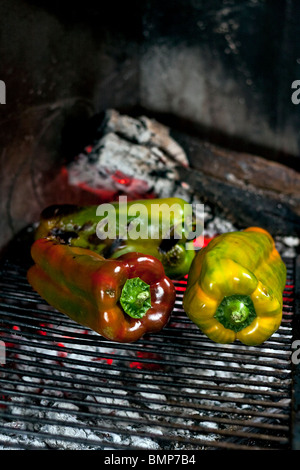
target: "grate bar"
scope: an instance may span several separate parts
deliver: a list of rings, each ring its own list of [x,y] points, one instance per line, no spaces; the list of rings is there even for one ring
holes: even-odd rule
[[[290,369],[289,359],[290,351],[286,354],[269,353],[262,350],[253,354],[249,348],[249,351],[236,349],[234,352],[224,348],[201,347],[196,345],[191,345],[188,349],[181,345],[169,347],[169,343],[164,343],[164,354],[170,354],[174,357],[181,357],[184,352],[184,359],[194,359],[196,350],[199,358],[207,358],[208,354],[211,361],[216,361],[221,357],[224,363],[233,361],[237,364],[245,362],[244,355],[247,359],[247,365],[256,365],[258,356],[262,367],[270,368],[277,371]],[[26,330],[22,330],[22,336],[35,339],[37,335],[28,330],[38,330],[39,335],[43,334],[45,335],[50,333],[50,337],[45,338],[45,341],[52,342],[56,337],[61,340],[61,335],[64,337],[64,344],[72,343],[74,338],[68,338],[71,332],[60,330],[62,334],[58,336],[53,335],[53,325],[48,327],[44,324],[40,324],[28,327],[28,323],[13,320],[7,320],[7,324],[13,327],[25,328]],[[161,349],[161,343],[154,339],[147,344],[152,346],[149,352],[160,354]],[[127,346],[126,351],[136,352],[140,350],[141,345],[145,346],[145,341],[139,341],[136,346]],[[3,320],[7,316],[12,314],[0,310]],[[111,348],[123,350],[125,346],[116,345]],[[3,332],[11,333],[10,329],[6,327]],[[153,363],[160,362],[152,357]],[[181,365],[183,362],[176,360],[177,364]],[[87,341],[85,340],[80,343],[87,345]],[[109,343],[104,344],[109,347]],[[267,359],[262,362],[262,358]],[[19,334],[16,332],[15,337]],[[30,317],[26,318],[30,321]]]
[[[288,426],[283,424],[272,424],[262,421],[239,418],[235,419],[229,418],[224,418],[219,416],[204,416],[193,414],[193,421],[206,421],[241,426],[247,426],[255,423],[255,427],[268,429],[288,431]],[[247,411],[246,416],[262,417],[274,420],[282,419],[284,421],[288,421],[289,417],[288,414],[280,413],[273,408],[271,418],[269,413],[263,413]],[[182,414],[173,410],[171,415],[169,411],[161,409],[150,410],[145,407],[143,409],[143,415],[165,416],[169,418],[181,418]],[[135,412],[136,408],[115,403],[114,405],[102,402],[93,402],[93,408],[108,408],[113,410],[117,409],[128,412]],[[197,412],[202,409],[201,405],[194,407],[189,403],[184,402],[180,403],[168,400],[168,405],[181,409],[186,408],[193,409]],[[91,412],[74,411],[61,407],[60,410],[72,413],[78,417],[83,416],[92,417]],[[70,388],[63,387],[59,388],[54,386],[44,385],[44,389],[61,391],[65,393],[70,393]],[[143,404],[145,402],[145,398],[137,396],[131,397],[126,396],[127,401],[140,402]],[[71,399],[57,397],[56,401],[66,405],[66,403],[74,403]],[[5,392],[7,397],[16,395],[22,397],[22,393],[9,390]],[[4,400],[0,400],[0,403],[4,409],[11,406],[7,398]],[[163,405],[166,403],[156,399],[152,399],[150,404]],[[111,398],[111,394],[108,393],[96,394],[97,397],[107,398]],[[86,407],[88,402],[82,401],[77,399],[76,404]],[[219,414],[227,415],[229,408],[222,408]],[[36,394],[28,391],[27,397],[36,398]],[[44,409],[44,407],[33,404],[31,406],[36,409]],[[42,394],[44,398],[54,399],[51,395]],[[141,419],[137,423],[142,424]],[[32,385],[33,389],[37,385]],[[120,395],[120,399],[125,397]],[[204,411],[208,407],[203,407]],[[149,420],[145,424],[149,425]],[[177,428],[180,427],[176,423]],[[162,425],[161,420],[159,425]]]
[[[109,342],[93,332],[79,326],[52,308],[33,291],[26,280],[26,269],[21,265],[8,261],[2,265],[0,288],[0,337],[7,345],[6,365],[0,368],[0,448],[84,448],[141,449],[148,445],[156,449],[262,449],[284,449],[290,446],[290,415],[292,386],[291,341],[293,336],[294,302],[294,261],[287,260],[288,278],[284,295],[283,321],[279,330],[269,341],[259,347],[248,347],[240,344],[220,345],[212,343],[190,322],[182,308],[182,299],[187,280],[173,281],[177,291],[176,303],[171,320],[161,333],[154,335],[147,335],[137,343],[127,345]]]
[[[239,373],[240,375],[263,376],[268,376],[283,380],[287,379],[289,376],[288,372],[284,373],[279,369],[267,363],[263,363],[259,366],[263,369],[257,370],[250,368],[243,368],[242,370],[236,366],[225,366],[214,363],[213,364],[201,362],[202,363],[194,363],[172,360],[167,358],[163,358],[159,360],[155,359],[138,358],[138,362],[142,364],[150,364],[162,366],[190,368],[193,369],[199,369],[199,367],[204,370],[212,371],[213,370]],[[101,358],[106,359],[110,359],[124,361],[126,362],[133,361],[134,357],[113,354],[113,355],[103,352],[105,353],[101,353]],[[89,361],[82,360],[78,361],[67,357],[63,359],[65,363],[75,364],[88,367],[90,365]],[[42,353],[38,350],[38,357],[45,359],[53,358],[53,356]],[[44,345],[44,348],[52,350],[56,348],[50,344],[48,345]],[[11,352],[19,353],[18,349],[10,348]],[[23,351],[23,355],[28,355],[28,351]],[[265,366],[273,370],[264,370]],[[220,363],[222,359],[218,357],[217,359]],[[33,358],[37,356],[37,354],[33,354]],[[190,375],[186,374],[184,375],[187,377]],[[121,370],[119,366],[117,370]],[[209,360],[213,360],[210,357]],[[127,368],[123,369],[127,371]],[[224,363],[226,359],[224,358]]]
[[[160,420],[159,423],[159,427],[163,429],[168,429],[189,431],[193,433],[214,434],[221,436],[245,437],[245,432],[232,429],[228,430],[222,429],[215,430],[217,429],[208,426],[179,424],[175,422],[167,422]],[[115,416],[110,413],[105,413],[97,411],[97,418],[108,419],[113,422],[117,420],[118,430],[119,431],[121,423],[126,423],[130,424],[134,423],[140,426],[143,425],[150,427],[157,426],[157,421],[155,420],[140,418],[132,418],[134,417],[127,418],[119,415]],[[287,442],[287,437],[277,436],[277,435],[248,432],[247,434],[247,438],[252,439],[265,440],[269,442]],[[51,419],[43,417],[43,425],[48,424],[67,427],[72,427],[75,423],[57,419]],[[14,417],[18,418],[19,420],[34,423],[36,418],[34,418],[22,415],[22,416],[3,413],[1,415],[2,419]],[[105,425],[97,425],[93,424],[89,426],[93,432],[97,431],[99,432],[108,431],[112,432],[112,427]],[[279,426],[273,425],[268,428],[277,431],[288,430],[288,427]],[[76,413],[67,412],[78,417],[86,417],[90,418],[90,413],[86,414],[84,412]],[[80,429],[85,429],[86,424],[80,423],[76,423],[76,427]],[[32,405],[32,409],[40,411],[44,408],[40,406]],[[250,421],[246,425],[256,427],[256,423]],[[140,436],[144,434],[141,432],[134,434]],[[114,409],[121,409],[117,404]],[[183,442],[190,442],[190,440],[184,439]],[[162,441],[166,439],[161,436]],[[233,424],[237,426],[237,421]],[[129,433],[126,429],[124,433]],[[155,434],[155,438],[157,438],[157,434]]]
[[[156,377],[163,376],[161,380],[154,379],[154,374],[151,374],[151,378],[148,378],[138,368],[126,376],[126,382],[138,383],[139,385],[142,378],[144,384],[158,385],[158,387],[170,385],[171,384],[173,388],[182,388],[182,386],[189,384],[189,388],[198,389],[202,392],[205,390],[219,390],[220,385],[219,383],[213,384],[205,382],[205,378],[210,383],[211,379],[204,377],[192,376],[194,377],[192,382],[190,376],[183,376],[179,377],[174,374],[170,375],[168,382],[165,373],[157,374]],[[265,390],[265,382],[244,382],[240,381],[241,386],[232,386],[232,382],[229,382],[230,386],[225,385],[222,378],[217,381],[214,378],[214,382],[223,382],[223,390],[232,393],[246,393],[250,395],[258,394],[262,396],[269,396],[273,398],[283,398],[290,395],[291,382],[284,384],[280,383],[276,384],[272,384],[272,389]],[[98,378],[107,378],[106,370],[125,371],[127,370],[125,368],[121,369],[120,367],[110,368],[102,367],[101,365],[97,368],[97,372],[88,374],[80,373],[80,375],[93,375]],[[23,358],[18,358],[18,365],[21,366],[21,364],[30,367],[32,361],[28,360],[27,361]],[[46,377],[45,367],[39,377]],[[13,369],[6,368],[7,371],[13,373]],[[8,359],[7,364],[10,362],[14,363],[14,360]],[[113,377],[109,380],[114,382],[117,381]],[[53,366],[54,371],[58,366]],[[27,373],[26,368],[23,373]],[[174,377],[177,379],[174,383]],[[48,356],[50,360],[52,356]],[[78,376],[78,372],[76,369],[76,373]],[[198,384],[194,382],[201,382]],[[278,390],[273,391],[274,388]],[[69,368],[71,372],[73,370]],[[87,385],[89,382],[87,379]]]
[[[281,401],[273,401],[254,399],[245,399],[234,396],[229,396],[209,395],[207,392],[205,395],[205,400],[208,401],[227,403],[234,402],[235,404],[240,403],[238,404],[261,406],[274,408],[275,407],[282,408],[286,409],[287,405],[286,401],[282,398]],[[174,391],[159,389],[151,388],[151,392],[148,387],[142,388],[144,387],[132,388],[125,385],[120,389],[123,391],[129,391],[143,393],[148,393],[152,395],[161,395],[162,393],[166,393],[174,397],[187,399],[201,399],[201,395],[194,393],[186,393],[188,392],[181,393]],[[101,388],[111,388],[111,384],[101,384]],[[119,397],[123,397],[122,393],[114,393],[114,398]],[[228,393],[235,394],[236,392],[230,390]],[[93,394],[97,395],[96,390]],[[165,400],[163,403],[168,404]],[[3,389],[2,393],[5,391]],[[153,401],[153,398],[150,399]]]
[[[206,440],[202,439],[192,439],[186,440],[180,436],[175,438],[172,435],[168,440],[178,447],[178,445],[188,443],[189,448],[196,449],[206,448],[211,449],[224,449],[228,450],[232,449],[237,450],[249,450],[249,445],[245,445],[236,443],[234,444],[217,441],[214,441],[213,444]],[[51,448],[51,442],[54,442],[55,448],[57,441],[66,441],[67,443],[72,442],[71,438],[62,434],[56,434],[55,437],[43,432],[27,431],[20,429],[18,433],[25,436],[30,436],[39,440],[44,439]],[[73,441],[80,444],[86,445],[90,448],[103,449],[103,450],[112,448],[115,449],[128,449],[129,446],[125,444],[117,444],[110,442],[104,444],[99,442],[98,440],[88,439],[78,437]],[[147,437],[165,442],[165,439],[155,434],[147,435]],[[15,435],[16,431],[9,428],[3,428],[6,433]],[[253,450],[260,450],[260,445],[250,444],[250,448]],[[137,446],[130,446],[130,450],[141,450],[141,447]],[[120,434],[128,435],[128,431],[119,430]],[[131,435],[139,437],[141,436],[133,431]],[[102,431],[110,432],[103,426]],[[274,449],[272,447],[267,450],[276,450],[276,446]],[[285,445],[285,439],[281,442]],[[14,447],[21,447],[15,444]],[[25,448],[28,446],[25,443]]]

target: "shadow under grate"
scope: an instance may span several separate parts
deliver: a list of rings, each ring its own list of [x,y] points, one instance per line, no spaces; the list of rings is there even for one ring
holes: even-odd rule
[[[279,330],[270,340],[257,347],[248,347],[239,343],[228,345],[215,344],[201,334],[197,327],[189,321],[182,308],[182,298],[187,280],[175,281],[177,299],[170,322],[160,334],[148,335],[136,343],[126,345],[109,342],[92,331],[79,326],[44,302],[31,288],[26,279],[26,266],[10,258],[3,261],[0,272],[0,339],[5,343],[6,363],[0,366],[0,449],[148,449],[153,450],[224,449],[289,449],[291,445],[291,429],[292,367],[291,363],[292,325],[294,310],[294,259],[285,259],[288,275],[284,298],[283,320]]]

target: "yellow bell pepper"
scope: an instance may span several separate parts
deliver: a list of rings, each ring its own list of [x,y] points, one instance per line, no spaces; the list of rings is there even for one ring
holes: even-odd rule
[[[248,345],[257,345],[263,343],[279,328],[282,318],[283,292],[286,281],[286,267],[277,250],[272,236],[264,229],[257,227],[249,227],[243,231],[239,231],[222,234],[213,239],[207,246],[199,251],[194,259],[189,272],[187,287],[183,300],[183,307],[188,316],[200,329],[204,334],[216,343],[231,343],[236,340]]]

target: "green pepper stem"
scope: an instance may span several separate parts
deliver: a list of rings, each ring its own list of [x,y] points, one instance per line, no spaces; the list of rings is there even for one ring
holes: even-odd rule
[[[215,314],[215,318],[226,328],[230,329],[236,332],[238,332],[250,325],[256,316],[255,308],[251,299],[249,296],[241,295],[231,295],[233,296],[224,297]]]
[[[136,278],[128,279],[123,287],[121,294],[120,301],[122,307],[125,313],[134,318],[142,318],[147,312],[151,306],[151,299],[150,286],[137,276]]]

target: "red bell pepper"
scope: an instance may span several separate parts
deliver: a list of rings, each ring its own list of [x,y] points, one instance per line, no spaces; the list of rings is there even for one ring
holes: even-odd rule
[[[162,263],[154,257],[134,252],[126,254],[115,260],[111,259],[107,260],[100,255],[88,249],[64,245],[46,238],[36,240],[32,246],[31,254],[35,263],[29,270],[27,274],[28,281],[37,292],[52,306],[80,324],[89,327],[104,337],[112,341],[128,343],[137,340],[147,333],[160,331],[168,321],[175,302],[175,289],[173,283],[165,274]]]

